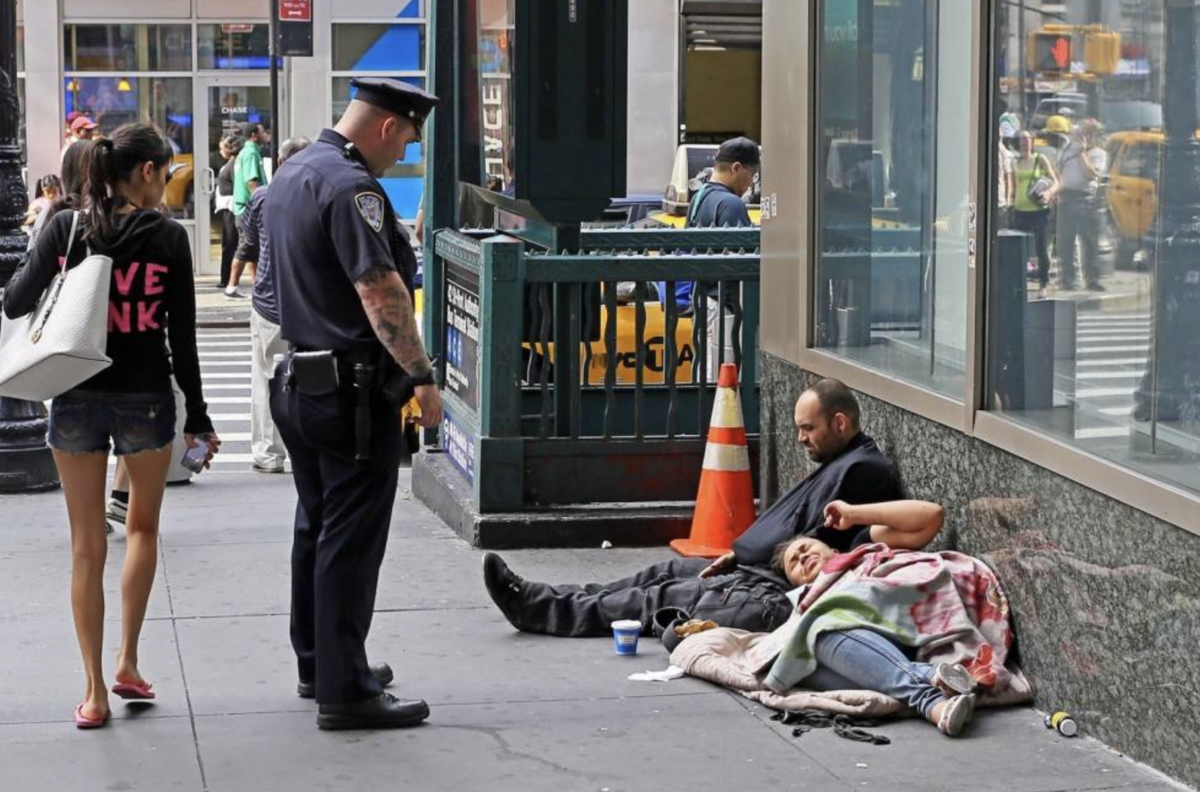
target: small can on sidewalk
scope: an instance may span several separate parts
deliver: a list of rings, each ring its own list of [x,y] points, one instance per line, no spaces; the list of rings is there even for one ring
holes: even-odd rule
[[[1075,737],[1078,733],[1078,724],[1070,714],[1064,711],[1058,711],[1051,714],[1046,715],[1044,722],[1046,728],[1055,730],[1064,737]]]

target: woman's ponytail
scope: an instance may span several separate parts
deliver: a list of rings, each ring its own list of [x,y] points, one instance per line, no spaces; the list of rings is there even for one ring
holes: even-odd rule
[[[82,196],[85,209],[86,229],[85,238],[104,238],[110,236],[113,223],[113,212],[115,208],[111,190],[116,181],[114,163],[114,142],[109,139],[100,139],[93,144]]]

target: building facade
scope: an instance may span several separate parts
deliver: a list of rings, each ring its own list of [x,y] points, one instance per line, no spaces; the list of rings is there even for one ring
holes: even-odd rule
[[[943,0],[766,0],[764,4],[764,174],[762,326],[763,492],[773,498],[809,469],[793,438],[792,403],[805,384],[822,375],[840,378],[860,393],[868,431],[897,466],[910,495],[947,505],[944,545],[982,556],[998,571],[1012,601],[1021,662],[1037,685],[1039,707],[1071,710],[1090,735],[1194,785],[1200,783],[1191,735],[1200,727],[1200,664],[1193,649],[1200,637],[1200,238],[1196,45],[1200,8],[1191,0],[978,0],[969,4]]]

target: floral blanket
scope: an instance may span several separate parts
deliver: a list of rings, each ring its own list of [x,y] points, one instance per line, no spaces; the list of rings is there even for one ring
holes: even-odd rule
[[[921,662],[961,662],[984,690],[996,694],[1008,688],[1013,675],[1005,665],[1013,639],[1007,599],[995,574],[978,559],[953,551],[931,552],[893,550],[881,544],[871,544],[831,559],[800,601],[797,615],[777,631],[779,651],[764,680],[767,688],[778,693],[791,689],[817,668],[814,650],[817,637],[826,631],[867,628],[887,636],[896,643],[916,649],[916,659]]]

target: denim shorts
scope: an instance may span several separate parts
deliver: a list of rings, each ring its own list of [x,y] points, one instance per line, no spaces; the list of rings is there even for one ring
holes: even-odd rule
[[[131,455],[145,451],[160,449],[172,443],[176,434],[176,405],[173,393],[115,393],[73,390],[53,399],[50,410],[48,443],[52,449],[71,454],[106,453],[113,450],[117,456]]]

